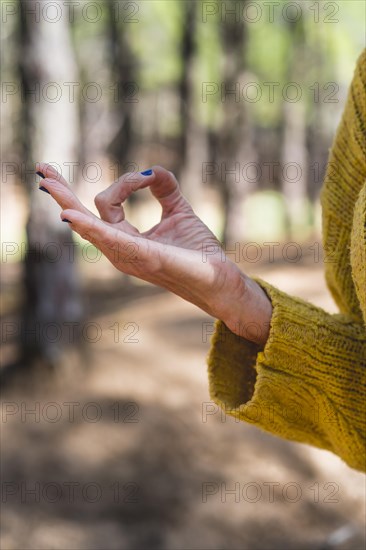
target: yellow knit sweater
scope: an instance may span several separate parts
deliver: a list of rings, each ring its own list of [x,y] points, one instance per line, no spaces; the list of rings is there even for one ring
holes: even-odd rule
[[[208,358],[210,396],[226,413],[255,425],[280,437],[313,445],[334,452],[353,468],[366,471],[365,433],[366,413],[366,167],[365,159],[366,92],[366,49],[359,58],[342,119],[330,155],[330,160],[321,197],[323,212],[323,242],[330,262],[326,263],[326,280],[340,312],[334,316],[303,300],[288,295],[260,279],[256,279],[272,301],[273,311],[269,337],[264,349],[232,333],[222,321],[216,321],[216,328]]]

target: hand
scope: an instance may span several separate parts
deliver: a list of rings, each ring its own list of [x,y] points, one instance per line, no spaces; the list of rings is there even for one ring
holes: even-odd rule
[[[38,163],[37,170],[45,176],[42,184],[62,208],[61,218],[69,221],[71,228],[93,244],[105,255],[118,270],[165,288],[197,306],[211,315],[222,320],[232,331],[242,333],[243,323],[256,325],[251,338],[249,333],[247,338],[262,344],[266,342],[271,312],[270,301],[261,288],[244,274],[225,255],[217,238],[195,214],[190,205],[181,193],[176,179],[172,173],[157,165],[145,175],[141,173],[129,173],[122,176],[108,188],[96,196],[95,203],[100,214],[100,219],[87,209],[75,195],[63,177],[50,164]],[[154,197],[160,202],[162,209],[161,221],[149,230],[142,233],[125,219],[122,203],[134,192],[149,186]]]

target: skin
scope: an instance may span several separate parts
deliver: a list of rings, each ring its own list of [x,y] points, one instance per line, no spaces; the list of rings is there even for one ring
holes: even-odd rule
[[[127,173],[94,198],[100,218],[88,210],[79,200],[63,177],[51,166],[45,163],[38,163],[36,169],[45,176],[41,183],[62,208],[61,219],[69,220],[71,229],[96,246],[118,270],[165,288],[202,309],[210,315],[223,321],[231,331],[257,344],[264,346],[268,337],[272,312],[271,302],[260,286],[246,275],[225,255],[217,238],[197,216],[180,191],[179,185],[174,175],[160,166],[153,166],[153,175],[145,176],[140,173]],[[160,222],[146,232],[140,232],[125,219],[123,203],[131,194],[147,186],[163,208]]]

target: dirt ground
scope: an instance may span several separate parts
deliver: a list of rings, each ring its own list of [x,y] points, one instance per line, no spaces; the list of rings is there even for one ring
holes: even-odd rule
[[[213,320],[194,307],[165,292],[144,285],[126,293],[124,277],[110,277],[96,282],[91,271],[87,277],[91,319],[102,329],[99,341],[86,345],[80,365],[72,354],[55,376],[43,380],[24,377],[2,391],[2,453],[1,549],[5,550],[36,549],[150,550],[206,549],[251,550],[364,549],[365,476],[349,468],[331,453],[276,438],[248,424],[239,423],[221,413],[209,398],[206,368],[209,339],[203,338],[202,327]],[[335,309],[324,285],[322,266],[306,260],[295,265],[290,263],[256,266],[256,273],[290,293],[304,297],[331,311]],[[11,305],[16,289],[7,278],[6,302]]]

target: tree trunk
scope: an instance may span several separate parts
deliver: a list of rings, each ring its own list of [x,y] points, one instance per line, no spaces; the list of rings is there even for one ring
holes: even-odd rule
[[[70,346],[79,342],[81,330],[82,312],[79,281],[77,276],[71,232],[67,224],[61,222],[59,214],[60,208],[49,195],[38,190],[38,178],[33,172],[35,161],[44,160],[52,164],[56,163],[65,172],[65,163],[76,161],[78,139],[77,102],[71,103],[62,83],[76,81],[77,75],[73,59],[67,19],[63,16],[58,22],[49,23],[42,16],[37,23],[33,11],[37,9],[35,0],[19,1],[20,12],[19,43],[20,77],[23,95],[22,110],[22,157],[28,168],[24,181],[29,197],[29,216],[26,229],[27,241],[27,251],[24,264],[25,272],[25,297],[22,327],[22,364],[28,367],[40,364],[48,367],[57,367],[70,350]],[[58,88],[50,83],[58,83]]]
[[[242,238],[245,231],[242,210],[243,201],[249,187],[242,175],[246,162],[255,160],[251,145],[250,130],[245,105],[240,92],[245,77],[244,48],[247,39],[245,24],[236,22],[233,17],[228,17],[221,25],[224,56],[224,69],[220,92],[223,106],[223,122],[214,135],[210,137],[211,151],[210,156],[218,169],[218,183],[224,210],[224,224],[222,238],[223,242],[229,244],[237,241],[238,237]],[[233,8],[236,2],[228,2]]]
[[[304,221],[304,213],[307,195],[307,157],[306,134],[305,106],[302,102],[294,103],[288,103],[284,102],[284,119],[282,153],[282,189],[284,196],[286,207],[286,225],[287,239],[292,240],[295,236],[294,231],[295,225]]]
[[[108,1],[106,5],[108,16],[107,36],[109,55],[109,61],[111,72],[111,81],[115,90],[114,113],[115,119],[119,121],[119,127],[114,137],[108,147],[108,152],[117,165],[121,166],[120,173],[125,172],[124,167],[128,160],[134,145],[134,137],[132,129],[133,114],[135,105],[138,100],[138,90],[135,75],[135,60],[128,41],[125,23],[119,24],[119,21],[115,14],[115,3]]]
[[[284,196],[286,208],[286,231],[288,240],[292,240],[295,236],[294,230],[298,223],[305,222],[304,215],[307,196],[308,156],[306,137],[307,132],[306,125],[306,108],[303,95],[304,91],[297,83],[304,82],[303,74],[306,69],[306,63],[304,41],[304,24],[300,21],[295,23],[289,23],[290,34],[291,54],[289,62],[287,83],[296,83],[285,89],[289,91],[288,98],[285,97],[283,104],[282,162],[282,189]]]
[[[182,63],[181,76],[178,86],[178,90],[180,105],[180,128],[179,151],[179,163],[175,170],[177,177],[179,178],[187,160],[187,154],[189,135],[191,124],[192,77],[192,64],[195,48],[194,38],[195,28],[195,2],[185,1],[181,2],[182,10],[182,21],[183,31],[179,57]]]
[[[194,63],[196,51],[196,31],[197,3],[185,0],[182,4],[182,19],[183,31],[180,56],[182,63],[181,77],[178,84],[180,107],[180,134],[178,142],[178,161],[174,171],[182,185],[182,191],[193,207],[198,207],[203,199],[202,164],[203,159],[207,157],[207,135],[196,119],[194,101]]]

